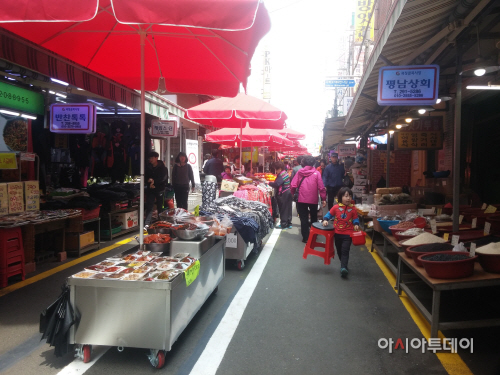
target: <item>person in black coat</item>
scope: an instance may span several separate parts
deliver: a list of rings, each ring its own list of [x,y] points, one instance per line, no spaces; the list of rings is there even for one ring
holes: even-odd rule
[[[187,156],[184,152],[180,152],[175,160],[172,173],[172,184],[174,189],[175,195],[175,199],[177,204],[177,208],[183,208],[187,211],[188,207],[189,184],[191,181],[191,188],[194,193],[195,186],[194,175],[191,165],[187,161]]]
[[[207,175],[212,175],[216,177],[218,182],[222,181],[221,175],[224,171],[224,166],[222,160],[218,158],[218,152],[219,151],[215,150],[212,153],[212,158],[208,160],[205,164],[203,168],[203,172]]]
[[[156,152],[151,152],[148,156],[148,163],[145,175],[146,186],[145,193],[145,206],[146,212],[145,225],[150,225],[154,205],[156,201],[157,210],[159,215],[163,210],[163,203],[164,193],[168,179],[168,170],[162,161],[158,160],[159,154]]]

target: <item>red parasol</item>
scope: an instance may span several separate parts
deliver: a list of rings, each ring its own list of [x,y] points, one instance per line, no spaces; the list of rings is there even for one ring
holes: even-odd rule
[[[216,128],[239,128],[247,122],[251,128],[270,129],[282,129],[287,118],[286,114],[281,110],[262,100],[240,92],[236,97],[232,98],[223,97],[188,109],[186,113],[187,118],[194,120],[202,124],[212,126]]]
[[[306,136],[305,134],[292,129],[286,128],[283,129],[278,131],[280,134],[288,139],[293,140],[303,140],[307,137]]]
[[[36,44],[133,89],[141,89],[141,139],[145,140],[145,90],[155,90],[159,87],[158,78],[170,92],[194,93],[227,96],[237,95],[240,84],[246,87],[247,78],[250,74],[250,62],[258,42],[270,30],[270,20],[264,5],[258,0],[199,0],[194,2],[185,0],[80,0],[76,1],[56,0],[3,0],[0,18],[0,26]],[[81,87],[73,78],[70,69],[61,71],[54,63],[52,78],[56,78]],[[144,226],[144,177],[141,181],[140,228]],[[141,176],[144,176],[144,147],[141,147]],[[7,45],[0,39],[0,48],[9,49]],[[143,244],[143,231],[140,230],[140,243]],[[24,51],[10,51],[15,54]]]
[[[254,146],[265,147],[273,146],[277,147],[282,146],[293,146],[293,142],[285,138],[273,130],[267,129],[253,129],[248,127],[243,128],[240,135],[240,129],[227,128],[218,130],[205,135],[205,139],[209,142],[216,143],[227,146],[236,147],[250,147]]]

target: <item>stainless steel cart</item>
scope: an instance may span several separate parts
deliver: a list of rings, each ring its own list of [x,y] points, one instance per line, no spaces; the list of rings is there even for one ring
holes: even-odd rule
[[[226,244],[225,253],[226,259],[231,259],[236,261],[236,266],[238,270],[242,270],[245,266],[245,262],[250,254],[254,248],[254,243],[246,243],[241,236],[237,231],[232,233],[236,235],[236,239],[228,239],[226,240],[230,242]],[[226,239],[224,237],[224,242]]]
[[[200,270],[197,279],[187,287],[184,275],[180,275],[170,282],[158,282],[80,279],[70,278],[68,282],[71,289],[71,304],[81,317],[79,323],[71,328],[69,342],[77,345],[77,353],[86,363],[91,359],[91,345],[117,346],[120,351],[125,347],[144,348],[150,349],[149,359],[152,365],[158,369],[165,365],[165,355],[210,295],[217,291],[217,287],[225,275],[224,258],[225,241],[207,238],[198,243],[190,242],[176,244],[200,260]]]

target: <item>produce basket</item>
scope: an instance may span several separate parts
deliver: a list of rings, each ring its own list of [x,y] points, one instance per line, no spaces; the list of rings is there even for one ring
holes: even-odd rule
[[[450,241],[453,235],[458,235],[459,237],[459,241],[461,242],[465,242],[472,241],[480,239],[484,237],[484,232],[481,228],[481,230],[473,229],[475,230],[465,230],[457,232],[453,232],[449,234]]]
[[[478,260],[482,268],[487,272],[496,273],[500,273],[500,254],[485,254],[478,252],[477,251]]]
[[[382,220],[379,218],[376,219],[384,231],[390,234],[391,234],[391,232],[389,228],[390,227],[399,223],[401,221],[397,220]]]
[[[82,219],[83,221],[93,219],[99,217],[101,205],[98,206],[98,207],[92,210],[82,209],[84,208],[79,209],[82,211]]]
[[[431,254],[420,255],[418,258],[424,266],[425,270],[430,277],[438,279],[456,279],[469,277],[473,275],[474,269],[474,263],[478,256],[470,257],[468,252],[462,252],[447,251],[443,252],[438,252]],[[425,258],[440,254],[447,255],[464,255],[468,257],[462,260],[442,261],[436,261],[426,260]]]
[[[405,249],[405,254],[409,257],[413,259],[415,263],[418,267],[423,267],[423,265],[419,259],[418,258],[422,255],[429,254],[433,254],[439,252],[447,251],[452,250],[453,247],[450,248],[451,244],[447,243],[442,243],[443,247],[444,248],[440,251],[416,251],[415,249],[422,246],[426,246],[424,245],[417,245],[411,246]]]

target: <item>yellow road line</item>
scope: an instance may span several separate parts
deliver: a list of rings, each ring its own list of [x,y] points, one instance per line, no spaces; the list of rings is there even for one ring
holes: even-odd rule
[[[133,238],[126,239],[92,253],[71,261],[49,270],[34,276],[25,280],[4,288],[0,290],[0,297],[31,284],[41,280],[59,272],[80,263],[97,256],[116,248],[129,242],[135,238],[131,237]]]
[[[449,375],[474,375],[465,363],[457,353],[436,353],[436,355],[439,360]],[[401,301],[420,330],[422,334],[426,339],[430,339],[430,324],[420,312],[413,304],[403,291],[400,297]],[[396,283],[396,278],[375,250],[371,254],[377,264],[389,282],[392,288]],[[366,246],[369,250],[371,246],[371,239],[367,237],[366,240]],[[446,337],[439,330],[438,336],[442,339]],[[396,292],[397,294],[397,290],[393,289]]]

